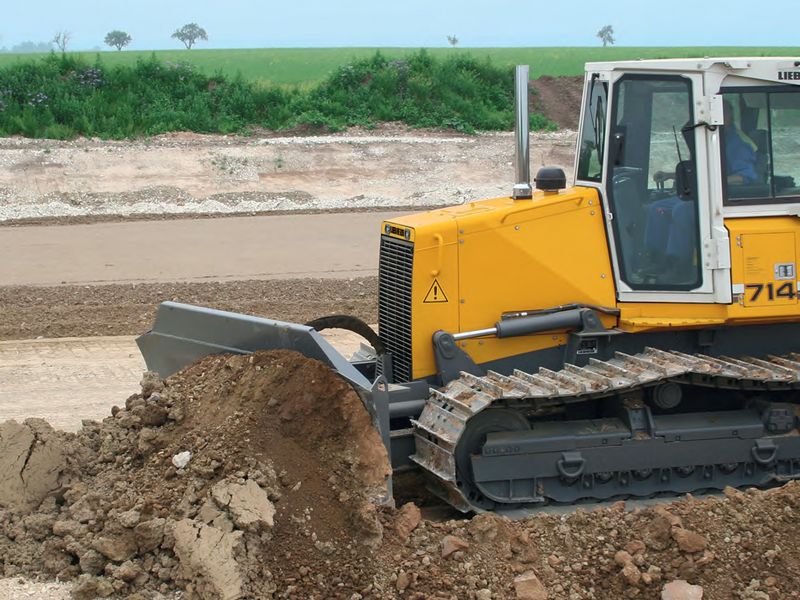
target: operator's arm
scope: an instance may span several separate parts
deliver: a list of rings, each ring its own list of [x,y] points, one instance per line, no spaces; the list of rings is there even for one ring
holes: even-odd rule
[[[731,174],[727,176],[727,183],[737,185],[742,185],[748,182],[748,181],[743,175],[739,174]],[[754,176],[753,180],[756,178]]]
[[[754,183],[759,179],[755,169],[756,159],[756,154],[752,147],[743,141],[741,137],[734,130],[727,134],[725,147],[726,157],[727,182],[730,184],[740,185]]]

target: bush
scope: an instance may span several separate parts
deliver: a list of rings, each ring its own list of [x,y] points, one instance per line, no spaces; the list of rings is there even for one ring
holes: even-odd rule
[[[53,53],[41,61],[13,65],[0,70],[0,134],[67,139],[77,135],[123,138],[182,130],[213,133],[242,132],[255,125],[274,130],[299,127],[333,131],[355,125],[371,127],[381,121],[401,121],[413,127],[440,127],[467,132],[510,129],[513,125],[513,72],[462,55],[438,61],[422,50],[405,60],[388,60],[380,54],[341,67],[316,88],[307,91],[260,87],[239,77],[228,77],[220,73],[206,77],[189,64],[160,62],[154,55],[131,66],[105,67],[99,59],[92,66],[72,56]],[[553,128],[553,124],[540,115],[531,115],[532,129]]]

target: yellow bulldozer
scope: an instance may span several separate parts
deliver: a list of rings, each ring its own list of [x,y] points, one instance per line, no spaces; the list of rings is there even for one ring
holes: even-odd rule
[[[166,376],[206,354],[277,348],[293,349],[329,364],[359,392],[387,446],[395,469],[421,468],[432,491],[463,512],[671,494],[745,486],[769,486],[800,476],[800,312],[797,268],[800,245],[800,60],[792,58],[708,58],[587,63],[573,188],[560,168],[542,167],[530,185],[527,111],[528,67],[516,67],[516,181],[509,196],[476,201],[383,222],[380,232],[378,334],[354,317],[335,316],[300,325],[169,302],[161,304],[153,330],[138,339],[148,367]],[[325,327],[344,327],[363,334],[370,347],[347,361],[317,333]]]

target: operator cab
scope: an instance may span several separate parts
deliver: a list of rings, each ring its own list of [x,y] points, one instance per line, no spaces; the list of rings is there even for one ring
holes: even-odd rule
[[[598,188],[603,198],[619,301],[731,303],[730,241],[724,222],[725,217],[795,215],[800,211],[800,96],[800,61],[795,59],[756,58],[750,59],[695,59],[588,64],[576,165],[576,184]]]

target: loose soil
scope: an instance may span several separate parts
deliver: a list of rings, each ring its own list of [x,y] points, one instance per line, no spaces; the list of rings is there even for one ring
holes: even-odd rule
[[[345,280],[319,279],[147,284],[39,287],[15,286],[0,286],[0,305],[3,317],[0,321],[0,339],[5,340],[45,337],[65,337],[138,335],[150,329],[157,305],[165,299],[282,320],[303,323],[315,318],[331,314],[351,314],[371,323],[377,322],[377,277],[367,277]]]
[[[796,598],[800,570],[800,485],[794,482],[767,492],[726,490],[725,494],[700,500],[690,496],[674,503],[627,511],[621,502],[589,512],[535,515],[515,522],[489,513],[469,518],[430,519],[411,502],[396,508],[382,505],[388,466],[385,452],[358,395],[325,366],[292,352],[275,351],[246,356],[211,356],[164,381],[147,374],[141,390],[102,422],[86,422],[78,434],[59,433],[40,420],[0,423],[0,561],[3,576],[29,575],[75,582],[73,598],[126,597],[138,600],[182,592],[186,598],[213,599],[259,598],[426,599],[548,599],[694,598],[685,590],[703,591],[706,600]]]
[[[317,575],[324,570],[347,575],[356,564],[369,571],[369,549],[381,544],[382,528],[376,507],[385,499],[389,467],[385,449],[359,397],[344,381],[320,363],[291,352],[276,351],[247,356],[209,357],[164,382],[153,376],[144,377],[141,394],[133,395],[103,423],[87,422],[77,435],[55,432],[42,419],[0,425],[0,532],[0,556],[5,576],[38,574],[78,580],[74,594],[78,598],[185,589],[190,598],[272,597],[273,592],[291,586],[302,568],[316,573],[310,589],[318,589]],[[340,555],[335,567],[326,565],[333,554]],[[187,453],[186,463],[177,462],[182,453]]]
[[[530,107],[531,111],[542,113],[555,123],[560,129],[577,130],[579,124],[579,120],[582,97],[582,91],[584,78],[580,76],[574,77],[560,77],[542,76],[531,83],[532,90]]]

